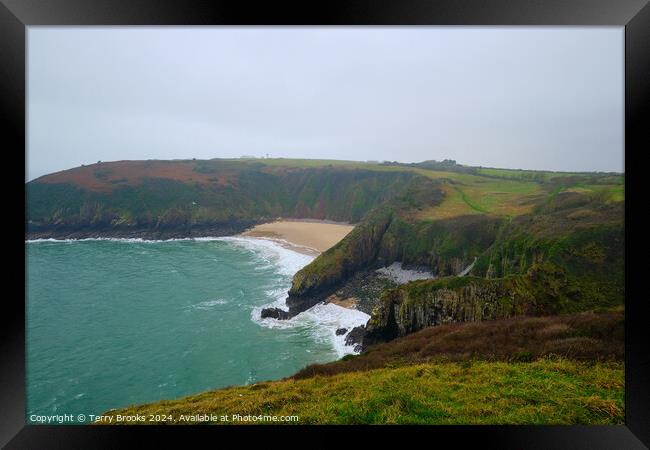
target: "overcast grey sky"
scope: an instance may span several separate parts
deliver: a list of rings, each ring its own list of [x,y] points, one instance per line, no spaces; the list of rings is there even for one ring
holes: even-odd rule
[[[30,27],[28,31],[28,118],[27,179],[99,160],[238,157],[242,155],[332,159],[416,161],[451,158],[463,164],[526,169],[623,171],[623,27],[562,28],[372,27],[340,28],[212,27],[198,28]]]

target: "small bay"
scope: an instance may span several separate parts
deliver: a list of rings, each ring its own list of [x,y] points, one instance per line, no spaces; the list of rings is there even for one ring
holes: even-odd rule
[[[259,312],[265,305],[282,305],[294,273],[312,260],[311,256],[294,252],[268,240],[235,237],[167,241],[109,240],[53,241],[26,241],[27,272],[26,288],[27,421],[34,414],[98,414],[109,409],[179,397],[231,385],[239,385],[288,376],[309,364],[334,360],[352,351],[334,334],[337,327],[351,327],[365,322],[367,315],[333,305],[318,305],[316,309],[282,323],[269,319],[259,320]]]

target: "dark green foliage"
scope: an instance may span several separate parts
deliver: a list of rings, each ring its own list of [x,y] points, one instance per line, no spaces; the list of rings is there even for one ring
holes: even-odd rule
[[[622,284],[606,282],[575,274],[554,263],[547,261],[534,264],[525,274],[508,276],[503,278],[458,277],[454,276],[440,279],[415,281],[385,292],[380,301],[380,305],[373,314],[367,326],[368,334],[363,343],[380,342],[407,335],[426,327],[450,323],[492,320],[521,315],[539,316],[572,313],[599,308],[609,308],[624,304]]]
[[[389,265],[395,261],[428,267],[437,274],[445,275],[458,273],[489,247],[494,240],[501,219],[488,215],[465,216],[433,221],[415,221],[410,217],[414,208],[435,206],[443,200],[444,194],[440,187],[440,182],[417,177],[398,195],[379,206],[365,217],[356,228],[337,245],[321,255],[295,275],[290,296],[312,295],[326,287],[335,286],[357,271],[369,266],[378,267]]]
[[[416,176],[402,192],[379,206],[366,216],[355,229],[338,244],[321,255],[310,264],[297,273],[294,279],[290,295],[295,296],[313,295],[323,289],[338,285],[355,272],[369,266],[384,266],[396,261],[412,264],[428,266],[437,273],[445,274],[456,273],[461,270],[490,245],[496,232],[499,219],[489,216],[468,216],[436,221],[411,221],[410,215],[414,207],[430,207],[441,203],[444,195],[437,182]]]
[[[483,215],[470,215],[432,221],[423,221],[412,223],[399,217],[395,218],[387,230],[378,254],[378,264],[387,265],[395,261],[400,261],[404,263],[429,267],[434,273],[442,276],[455,274],[461,271],[490,246],[494,240],[502,219],[496,217]]]
[[[53,223],[78,213],[83,203],[90,195],[80,188],[71,184],[64,184],[50,185],[35,183],[28,183],[25,190],[27,219],[42,222],[47,221]]]
[[[475,173],[476,169],[473,167],[465,166],[457,164],[455,160],[446,159],[440,162],[433,160],[425,161],[413,165],[420,167],[431,170],[444,171],[452,171],[462,173]]]
[[[125,177],[107,181],[112,188],[107,191],[88,190],[71,184],[56,184],[34,181],[27,184],[27,216],[31,229],[100,227],[133,226],[156,229],[163,225],[184,227],[235,220],[266,220],[277,217],[309,218],[353,222],[359,221],[369,210],[394,195],[406,185],[414,175],[402,172],[385,173],[360,169],[314,168],[269,171],[262,164],[218,160],[196,161],[193,171],[213,175],[208,183],[184,182],[166,178],[140,178],[137,183],[127,183]],[[102,220],[92,220],[88,216],[88,209],[101,211]],[[111,173],[109,169],[100,168],[94,174],[103,180]]]
[[[475,167],[461,165],[457,164],[455,160],[446,159],[442,161],[430,160],[417,163],[399,163],[395,161],[382,163],[385,165],[404,166],[415,167],[437,171],[443,171],[473,174],[478,173]]]
[[[554,188],[531,213],[510,218],[479,214],[432,220],[420,220],[412,211],[440,203],[443,195],[436,182],[414,178],[404,191],[380,207],[384,214],[376,211],[366,217],[356,229],[337,246],[319,257],[296,275],[291,292],[293,296],[314,295],[324,287],[336,287],[357,271],[372,267],[386,266],[396,261],[409,265],[429,267],[438,276],[456,275],[475,260],[471,273],[474,277],[452,277],[433,281],[415,282],[386,294],[373,314],[370,339],[386,340],[432,325],[451,322],[493,319],[521,314],[555,314],[610,307],[624,302],[623,202],[613,202],[599,195],[567,192]]]
[[[299,271],[294,277],[292,287],[289,293],[292,296],[314,295],[323,290],[339,284],[353,273],[374,261],[382,238],[393,217],[393,211],[389,208],[377,208],[363,222],[358,225],[340,242],[322,254],[311,263]]]
[[[359,223],[350,234],[295,275],[288,303],[299,305],[302,297],[318,297],[335,291],[356,273],[398,262],[428,268],[441,279],[434,282],[417,282],[386,293],[373,317],[376,329],[392,330],[399,336],[432,324],[501,318],[519,314],[552,314],[604,308],[624,303],[624,243],[621,177],[617,175],[540,173],[542,188],[528,200],[528,212],[512,217],[487,214],[490,203],[479,199],[486,177],[528,177],[529,172],[482,168],[478,175],[452,173],[466,170],[453,161],[427,162],[418,165],[361,167],[296,161],[279,164],[254,161],[212,160],[177,162],[138,162],[143,169],[168,171],[174,167],[176,178],[119,176],[109,163],[77,171],[90,170],[87,190],[78,185],[37,180],[26,184],[28,229],[33,230],[112,230],[116,228],[177,231],[188,235],[190,228],[241,221],[262,221],[280,217],[324,219]],[[458,213],[451,207],[446,214],[434,214],[456,195],[470,208]],[[429,178],[424,168],[449,171],[449,176]],[[470,277],[453,277],[473,263]],[[490,183],[494,200],[502,193]],[[518,190],[504,182],[503,191]],[[76,179],[84,180],[82,171]]]
[[[479,257],[472,271],[474,275],[492,278],[500,278],[518,274],[526,274],[535,266],[545,261],[551,264],[543,267],[555,267],[554,278],[547,273],[531,289],[554,291],[551,287],[540,282],[563,282],[565,295],[557,300],[563,303],[557,307],[566,310],[576,310],[587,307],[607,306],[622,303],[624,296],[624,254],[623,205],[619,203],[604,204],[587,196],[576,194],[566,195],[559,194],[551,205],[547,205],[535,214],[517,217],[503,226],[494,244]]]

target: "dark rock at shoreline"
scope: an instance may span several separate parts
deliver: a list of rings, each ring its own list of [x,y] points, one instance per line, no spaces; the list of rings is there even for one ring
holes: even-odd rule
[[[286,300],[286,304],[289,309],[290,318],[309,309],[317,304],[325,301],[328,296],[332,293],[331,290],[324,290],[319,293],[314,295],[306,296],[295,296],[289,295]]]
[[[338,336],[343,335],[348,331],[347,328],[340,328],[336,330],[335,334]]]
[[[279,308],[264,308],[261,312],[261,318],[272,318],[282,320],[290,319],[293,316],[290,316],[289,312],[283,310]]]
[[[286,320],[291,318],[321,302],[324,299],[311,297],[303,298],[288,297],[285,304],[289,307],[289,311],[285,311],[278,308],[266,308],[262,310],[262,318],[269,317],[275,318],[279,320]]]
[[[363,339],[366,333],[365,326],[361,325],[354,328],[350,331],[346,337],[345,342],[346,345],[354,345],[354,352],[361,352],[363,349]]]

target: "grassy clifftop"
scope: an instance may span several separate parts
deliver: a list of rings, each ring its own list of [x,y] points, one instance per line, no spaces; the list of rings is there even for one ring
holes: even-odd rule
[[[170,422],[152,421],[147,424],[161,423],[192,424],[191,417],[198,414],[210,414],[217,417],[228,416],[229,420],[200,422],[210,424],[224,424],[279,423],[262,420],[264,416],[297,416],[296,420],[287,424],[571,424],[624,424],[624,371],[622,363],[610,362],[592,364],[560,359],[549,359],[528,363],[484,362],[423,364],[362,372],[345,373],[325,378],[321,377],[263,383],[214,391],[180,399],[109,411],[103,414],[115,418],[114,423],[130,423],[118,416],[137,415],[160,417],[164,415],[175,418]],[[233,420],[234,413],[242,417],[257,416],[262,419]]]
[[[549,263],[582,293],[567,293],[564,298],[593,296],[596,300],[575,303],[581,307],[621,300],[623,293],[623,176],[614,174],[555,173],[460,166],[451,161],[405,164],[393,163],[377,164],[346,161],[269,159],[212,160],[124,161],[94,164],[48,175],[26,184],[27,221],[28,235],[36,237],[113,233],[125,235],[142,232],[162,238],[208,234],[234,234],[255,223],[279,217],[326,219],[359,223],[351,234],[295,275],[287,304],[299,313],[345,282],[353,273],[397,262],[426,267],[439,276],[454,276],[474,262],[471,274],[480,278],[505,280],[491,283],[493,287],[513,284],[506,277],[518,275],[523,281],[534,264]]]
[[[529,172],[492,170],[485,176],[459,171],[442,172],[409,166],[419,177],[366,216],[352,233],[334,248],[320,256],[296,275],[290,293],[290,302],[297,304],[301,298],[318,299],[357,270],[388,265],[395,261],[427,268],[440,277],[455,276],[473,264],[470,274],[475,278],[453,282],[465,286],[463,292],[471,292],[463,302],[471,302],[477,312],[463,316],[458,312],[451,315],[451,320],[477,320],[530,312],[542,314],[583,310],[587,308],[622,303],[624,294],[623,255],[624,232],[622,178],[607,174],[559,174],[541,173],[530,181]],[[420,329],[439,320],[428,319],[419,312],[407,328]],[[402,293],[420,289],[415,285],[402,288]],[[433,289],[443,282],[434,282],[427,285]],[[440,309],[437,299],[430,307]],[[508,298],[518,298],[516,304]],[[388,311],[378,311],[387,317]]]
[[[402,193],[401,202],[393,206],[400,210],[399,219],[411,225],[470,215],[491,215],[506,218],[531,212],[535,206],[564,191],[586,194],[600,193],[618,202],[623,198],[623,178],[612,174],[567,174],[543,172],[516,171],[474,168],[452,164],[382,164],[345,161],[270,159],[215,159],[211,160],[160,160],[100,162],[47,175],[26,184],[27,222],[32,229],[132,227],[149,228],[190,226],[230,220],[257,220],[262,218],[282,216],[360,222],[368,212]],[[418,177],[432,181],[414,186],[412,181]]]
[[[87,230],[107,231],[119,229],[160,230],[168,229],[191,233],[192,229],[228,222],[268,220],[279,216],[357,222],[370,210],[402,189],[415,174],[400,170],[371,170],[362,164],[344,164],[299,165],[288,162],[284,165],[242,160],[209,160],[205,161],[124,161],[94,164],[45,176],[26,184],[27,223],[32,231]]]
[[[121,415],[165,415],[175,418],[168,423],[185,424],[193,422],[180,418],[200,414],[254,416],[297,416],[296,424],[622,424],[624,416],[623,312],[614,311],[542,318],[520,318],[472,324],[459,324],[431,327],[403,338],[369,348],[364,354],[328,364],[309,366],[289,379],[221,389],[179,399],[129,407],[104,413],[117,419]],[[208,421],[213,424],[268,423],[272,422],[231,420]]]

